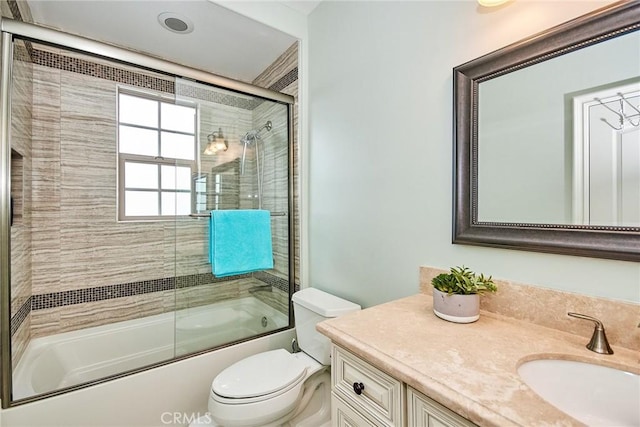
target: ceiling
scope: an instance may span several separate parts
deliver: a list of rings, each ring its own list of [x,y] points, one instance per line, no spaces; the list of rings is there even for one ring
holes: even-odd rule
[[[242,81],[251,82],[297,40],[293,37],[206,0],[135,0],[131,1],[113,0],[74,1],[62,0],[28,0],[34,22],[93,39],[148,53],[168,60]],[[175,33],[164,28],[159,24],[158,16],[165,12],[177,13],[193,24],[193,31],[189,33]],[[282,1],[281,3],[303,14],[308,14],[320,2],[316,1]]]

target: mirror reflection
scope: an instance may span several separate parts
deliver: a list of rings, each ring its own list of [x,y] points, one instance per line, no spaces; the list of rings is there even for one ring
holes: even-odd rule
[[[640,227],[640,32],[636,31],[481,82],[478,86],[478,142],[477,197],[479,222]]]

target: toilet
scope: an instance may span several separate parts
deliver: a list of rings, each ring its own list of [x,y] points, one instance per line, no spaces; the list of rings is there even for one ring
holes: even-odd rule
[[[301,351],[293,354],[283,349],[262,352],[236,362],[219,373],[212,382],[208,406],[208,414],[191,423],[189,427],[212,426],[235,427],[297,427],[330,426],[330,340],[316,331],[315,325],[324,320],[360,310],[358,305],[314,288],[307,288],[293,294],[292,300],[296,322],[297,343]]]

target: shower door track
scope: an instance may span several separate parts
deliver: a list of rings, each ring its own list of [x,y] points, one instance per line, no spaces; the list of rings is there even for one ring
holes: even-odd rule
[[[26,40],[45,43],[105,58],[173,76],[187,79],[225,89],[254,96],[287,105],[288,122],[288,226],[289,322],[289,329],[294,325],[291,302],[295,281],[295,259],[294,170],[294,146],[293,111],[294,97],[289,95],[197,69],[97,41],[28,23],[0,17],[0,29],[2,33],[0,52],[0,166],[3,170],[0,174],[0,353],[1,382],[0,395],[3,410],[12,406],[12,384],[10,283],[11,279],[10,264],[10,205],[11,147],[10,140],[11,98],[13,54],[13,36]],[[193,356],[191,354],[99,380],[22,400],[19,403],[25,403],[92,385],[108,379],[117,378]],[[279,213],[275,216],[285,216],[287,213]]]
[[[2,18],[0,22],[0,29],[4,32],[30,40],[46,42],[84,52],[162,72],[175,76],[187,78],[235,91],[253,95],[270,100],[287,104],[293,104],[295,98],[286,94],[259,87],[240,81],[217,75],[161,59],[156,58],[79,36],[60,32],[56,30],[6,18]]]

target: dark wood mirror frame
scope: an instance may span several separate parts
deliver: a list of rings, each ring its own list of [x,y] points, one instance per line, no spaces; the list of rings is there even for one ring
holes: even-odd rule
[[[640,0],[619,2],[568,22],[454,68],[454,174],[453,243],[503,248],[632,261],[640,261],[640,228],[554,224],[498,223],[478,222],[478,188],[477,184],[478,162],[478,87],[479,83],[499,76],[609,39],[640,30]]]

